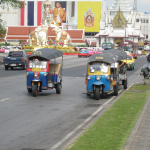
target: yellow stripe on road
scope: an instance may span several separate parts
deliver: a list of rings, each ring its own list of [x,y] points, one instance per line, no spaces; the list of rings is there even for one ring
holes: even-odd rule
[[[1,100],[1,102],[5,101],[10,99],[11,98],[8,98]]]

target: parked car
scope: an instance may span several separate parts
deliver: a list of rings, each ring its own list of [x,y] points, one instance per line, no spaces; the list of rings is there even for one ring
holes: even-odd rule
[[[85,56],[83,57],[89,57],[89,52],[85,49],[81,49],[78,54],[78,58],[79,57]]]
[[[3,47],[0,51],[0,53],[4,53],[5,51],[5,49]]]
[[[95,54],[95,52],[94,48],[88,48],[89,55],[91,56]]]
[[[26,68],[27,63],[28,59],[28,56],[25,51],[10,51],[7,56],[3,58],[3,63],[5,66],[5,70],[9,70],[8,69],[10,66],[12,70],[14,67],[23,67],[24,71]]]

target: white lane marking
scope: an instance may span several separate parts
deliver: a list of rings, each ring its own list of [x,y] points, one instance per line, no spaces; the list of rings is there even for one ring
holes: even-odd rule
[[[2,100],[1,101],[1,102],[5,101],[11,98],[7,98]]]

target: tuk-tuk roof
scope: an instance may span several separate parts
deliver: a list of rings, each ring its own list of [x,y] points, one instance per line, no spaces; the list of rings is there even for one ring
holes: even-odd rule
[[[120,61],[124,59],[127,59],[127,53],[122,50],[114,49],[110,50],[108,50],[103,52],[103,53],[110,54],[114,54],[118,56],[118,61]]]
[[[45,59],[48,60],[54,59],[59,57],[63,56],[63,53],[59,50],[48,48],[41,48],[43,49],[39,49],[33,52],[29,57],[29,59],[33,58],[34,57],[40,57]]]
[[[118,56],[116,54],[108,53],[110,54],[104,53],[97,53],[99,54],[95,54],[91,56],[90,57],[88,61],[88,63],[97,61],[102,62],[109,63],[110,64],[114,63],[118,61]]]

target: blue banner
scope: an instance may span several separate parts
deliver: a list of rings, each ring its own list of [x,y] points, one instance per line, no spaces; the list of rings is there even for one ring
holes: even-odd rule
[[[28,26],[34,26],[34,1],[28,1]]]

